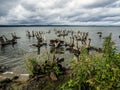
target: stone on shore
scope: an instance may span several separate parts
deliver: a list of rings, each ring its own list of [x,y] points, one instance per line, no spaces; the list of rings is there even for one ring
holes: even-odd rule
[[[57,79],[57,77],[54,72],[51,72],[50,74],[50,78],[54,81],[58,80]]]

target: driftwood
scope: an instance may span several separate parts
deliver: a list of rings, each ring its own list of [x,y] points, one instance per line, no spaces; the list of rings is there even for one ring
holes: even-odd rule
[[[0,45],[3,47],[7,45],[12,45],[14,48],[14,44],[18,43],[17,42],[17,39],[20,39],[20,37],[18,37],[17,38],[16,33],[11,33],[12,37],[12,39],[8,39],[5,35],[0,36],[0,43],[1,41]]]

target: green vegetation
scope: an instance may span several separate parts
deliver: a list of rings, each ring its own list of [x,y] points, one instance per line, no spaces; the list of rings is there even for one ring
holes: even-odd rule
[[[96,54],[88,54],[86,49],[84,47],[81,51],[80,57],[80,61],[72,63],[71,67],[71,71],[70,75],[67,76],[68,77],[70,76],[70,78],[66,79],[66,81],[64,80],[65,83],[62,83],[61,86],[59,84],[59,89],[62,90],[119,90],[120,88],[120,55],[119,53],[115,53],[115,49],[114,44],[111,40],[111,33],[109,36],[105,38],[105,40],[103,44],[102,53]],[[29,64],[27,64],[28,69],[31,73],[31,75],[37,75],[41,73],[43,73],[47,75],[50,75],[50,72],[54,72],[56,75],[60,75],[62,73],[59,68],[57,64],[58,63],[56,63],[45,61],[44,65],[39,65],[35,58],[30,58],[32,59],[28,59]],[[55,86],[57,85],[53,84],[52,88],[57,87]],[[49,85],[45,87],[49,87],[51,85]],[[52,61],[54,61],[53,59]]]
[[[72,75],[69,81],[68,81],[63,85],[61,89],[64,90],[119,90],[120,88],[120,54],[116,54],[115,51],[115,47],[114,49],[113,42],[111,40],[111,35],[109,35],[105,40],[103,46],[103,53],[101,54],[97,54],[87,55],[87,52],[86,54],[84,50],[83,54],[81,51],[80,60],[81,58],[80,62],[74,63],[72,66]]]
[[[33,58],[29,58],[27,59],[25,65],[26,63],[26,68],[27,68],[31,75],[36,75],[40,73],[41,71],[41,69],[38,63],[38,62],[35,57],[31,57]]]
[[[22,85],[18,85],[22,87],[22,90],[63,90],[120,90],[120,53],[116,53],[115,50],[114,44],[111,39],[111,33],[109,36],[105,38],[105,40],[103,44],[102,53],[92,54],[88,54],[86,49],[85,48],[81,49],[80,58],[81,59],[77,62],[72,62],[71,65],[69,73],[63,73],[66,71],[61,70],[61,66],[58,65],[60,64],[56,62],[52,56],[52,58],[51,60],[49,56],[49,60],[45,59],[46,60],[42,63],[37,60],[36,57],[28,58],[25,63],[28,70],[32,76],[29,81],[28,81]],[[35,77],[40,75],[44,75],[46,76],[41,78],[37,77],[37,78]],[[54,74],[52,79],[51,78],[51,72]],[[55,80],[53,78],[57,78],[57,80],[53,81]],[[19,90],[21,89],[17,89],[15,90]],[[12,87],[14,85],[13,83]],[[11,88],[10,90],[12,90]]]
[[[52,72],[57,76],[58,76],[60,75],[64,72],[61,70],[62,68],[59,63],[53,60],[46,60],[42,63],[43,62],[38,62],[36,58],[37,57],[31,57],[27,59],[25,65],[26,63],[26,66],[28,70],[30,73],[31,76],[32,74],[32,77],[40,75],[43,75],[50,76],[51,72]]]

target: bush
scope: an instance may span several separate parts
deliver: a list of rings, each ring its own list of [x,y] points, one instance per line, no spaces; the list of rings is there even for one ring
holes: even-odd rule
[[[36,58],[37,57],[31,57],[27,59],[25,63],[27,69],[30,73],[30,75],[35,76],[43,74],[49,76],[52,71],[55,75],[57,75],[58,76],[62,74],[63,72],[64,71],[60,68],[62,68],[61,64],[57,63],[58,62],[53,62],[53,60],[49,61],[51,60],[46,60],[48,61],[45,60],[43,64],[43,62],[39,63]]]
[[[30,73],[30,74],[34,76],[39,74],[40,72],[41,74],[41,68],[39,64],[38,63],[38,62],[35,57],[32,57],[27,59],[25,65],[26,63],[26,67],[27,69]]]
[[[119,90],[120,88],[120,54],[116,54],[114,50],[113,45],[111,41],[111,35],[109,35],[105,40],[103,46],[103,53],[101,54],[97,54],[87,55],[86,53],[82,53],[81,51],[81,57],[80,55],[81,61],[78,62],[73,64],[72,69],[72,75],[70,80],[64,84],[63,85],[61,88],[63,89],[61,90]]]

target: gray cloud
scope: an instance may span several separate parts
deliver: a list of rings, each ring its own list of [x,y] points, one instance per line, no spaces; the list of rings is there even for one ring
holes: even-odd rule
[[[7,14],[9,10],[15,6],[18,2],[20,0],[0,0],[0,16],[3,16]]]
[[[39,24],[57,24],[64,25],[62,24],[83,25],[120,25],[120,0],[82,0],[84,1],[76,0],[37,0],[0,0],[0,24]]]
[[[88,8],[93,8],[104,7],[109,6],[109,5],[114,3],[120,0],[95,0],[92,4],[84,6]]]

